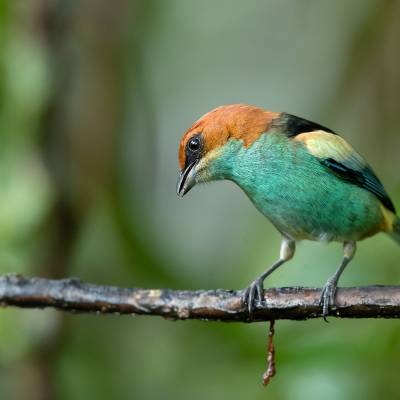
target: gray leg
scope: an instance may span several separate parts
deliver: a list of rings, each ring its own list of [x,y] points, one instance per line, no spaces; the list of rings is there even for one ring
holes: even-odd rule
[[[329,278],[324,287],[321,294],[320,300],[320,304],[323,308],[323,312],[322,314],[325,320],[329,312],[329,306],[335,307],[335,298],[337,287],[338,282],[341,275],[346,267],[350,262],[353,258],[356,252],[356,242],[344,242],[344,256],[341,264],[333,276]]]
[[[243,302],[247,305],[250,317],[254,310],[255,306],[255,302],[263,302],[263,282],[269,275],[286,262],[293,258],[295,251],[295,242],[292,240],[284,237],[281,243],[280,256],[279,260],[275,263],[259,277],[254,281],[251,284],[246,290],[243,297]]]

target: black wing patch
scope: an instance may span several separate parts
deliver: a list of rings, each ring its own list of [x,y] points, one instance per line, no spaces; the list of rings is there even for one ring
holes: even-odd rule
[[[379,179],[368,165],[360,171],[354,170],[331,158],[320,161],[339,177],[344,180],[367,190],[374,194],[382,203],[386,208],[394,213],[396,213],[394,205],[388,195]]]
[[[283,121],[283,130],[286,135],[291,138],[303,133],[322,130],[333,134],[337,134],[334,131],[319,124],[287,113],[283,113],[281,117],[281,121]]]
[[[388,195],[379,179],[370,167],[357,159],[351,159],[344,163],[339,162],[332,158],[320,159],[320,162],[341,179],[369,191],[375,195],[388,210],[396,213],[394,205]],[[282,113],[280,117],[275,123],[288,138],[293,138],[301,134],[316,131],[324,131],[339,136],[337,133],[326,127],[303,118],[286,113]]]

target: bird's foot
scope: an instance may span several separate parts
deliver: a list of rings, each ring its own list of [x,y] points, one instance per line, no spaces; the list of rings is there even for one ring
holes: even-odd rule
[[[250,318],[252,318],[254,312],[256,308],[256,304],[262,302],[264,297],[263,278],[258,278],[251,283],[249,287],[245,291],[242,300],[247,307]]]
[[[336,281],[332,279],[328,279],[327,283],[325,285],[322,290],[320,298],[319,304],[322,308],[322,315],[326,323],[327,321],[328,323],[327,317],[329,313],[329,308],[335,306],[335,299],[337,287],[337,283]]]

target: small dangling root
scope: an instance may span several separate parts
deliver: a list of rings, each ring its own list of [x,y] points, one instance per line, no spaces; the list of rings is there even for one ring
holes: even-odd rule
[[[274,320],[271,320],[270,323],[268,335],[267,358],[267,369],[262,378],[263,382],[263,385],[266,386],[269,384],[271,379],[276,375],[275,356],[275,349],[273,341],[274,336],[275,332],[274,328],[275,322]]]

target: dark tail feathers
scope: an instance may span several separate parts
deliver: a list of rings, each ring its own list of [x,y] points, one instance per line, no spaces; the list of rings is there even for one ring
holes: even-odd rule
[[[394,229],[392,233],[391,232],[391,236],[400,246],[400,219],[398,216],[394,223]]]

